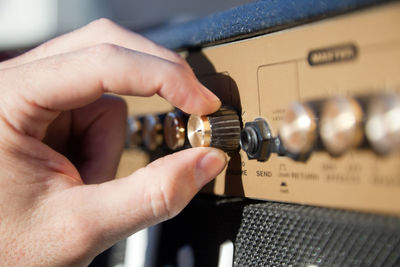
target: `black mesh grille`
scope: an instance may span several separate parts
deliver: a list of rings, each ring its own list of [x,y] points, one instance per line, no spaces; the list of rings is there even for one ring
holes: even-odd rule
[[[219,246],[226,240],[231,240],[234,244],[234,267],[284,266],[392,266],[400,266],[400,218],[332,209],[290,204],[277,203],[235,198],[224,198],[201,195],[196,197],[184,211],[175,218],[163,223],[160,244],[157,266],[163,267],[169,264],[176,266],[177,249],[188,244],[193,248],[196,267],[218,267]]]
[[[311,265],[322,266],[400,266],[400,220],[395,218],[328,209],[275,203],[263,203],[261,204],[252,204],[245,207],[243,211],[243,216],[235,242],[235,249],[234,266],[307,266]]]

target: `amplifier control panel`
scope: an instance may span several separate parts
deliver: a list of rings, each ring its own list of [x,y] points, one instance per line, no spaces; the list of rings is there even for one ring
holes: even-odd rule
[[[214,182],[205,187],[205,191],[213,194],[238,196],[277,201],[340,208],[388,214],[400,215],[400,3],[391,3],[277,32],[239,41],[206,48],[185,55],[200,81],[219,96],[224,105],[221,110],[208,116],[188,116],[164,104],[165,110],[145,110],[146,115],[130,118],[129,145],[144,143],[147,150],[168,153],[191,146],[214,146],[226,150],[230,158],[227,168]],[[132,163],[137,154],[127,151],[122,160],[120,174],[127,170],[132,171]],[[152,106],[160,99],[149,99],[145,107]],[[127,98],[130,107],[138,106],[135,101]]]

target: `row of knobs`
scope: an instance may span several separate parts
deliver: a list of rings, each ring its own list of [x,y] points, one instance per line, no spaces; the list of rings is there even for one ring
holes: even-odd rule
[[[133,117],[128,118],[126,147],[143,146],[149,151],[154,151],[164,143],[172,150],[176,150],[184,146],[185,142],[185,135],[186,131],[185,118],[179,110],[174,112],[170,112],[165,115],[150,114],[142,117]]]
[[[140,118],[132,117],[128,118],[128,131],[127,146],[134,146],[142,144],[148,151],[154,151],[164,143],[171,150],[177,150],[183,148],[188,142],[193,147],[215,147],[227,151],[237,150],[239,146],[241,126],[240,125],[240,120],[237,114],[233,109],[227,107],[223,107],[215,113],[206,116],[192,115],[188,118],[182,111],[176,111],[170,112],[165,115],[157,115],[153,114],[144,116]]]
[[[180,111],[174,111],[162,116],[156,115],[148,115],[139,120],[131,118],[129,122],[129,139],[131,144],[141,141],[148,150],[153,151],[164,142],[170,150],[177,150],[190,143],[191,147],[216,147],[226,151],[235,151],[241,146],[250,159],[267,160],[271,152],[289,156],[300,159],[307,158],[313,150],[320,149],[327,151],[334,156],[339,156],[351,149],[368,145],[372,147],[378,154],[387,154],[400,149],[400,96],[396,94],[385,94],[375,96],[354,98],[350,97],[337,97],[322,101],[313,101],[305,103],[293,103],[287,110],[284,118],[279,128],[279,136],[273,138],[267,122],[261,119],[246,123],[245,128],[241,130],[240,119],[235,110],[227,107],[223,107],[215,113],[205,116],[192,115],[188,117]]]
[[[287,111],[279,131],[280,139],[283,145],[288,152],[295,155],[302,155],[309,154],[320,143],[331,155],[339,156],[351,149],[362,146],[366,142],[379,154],[388,154],[396,150],[400,149],[400,96],[396,94],[386,94],[384,95],[372,96],[363,98],[339,97],[333,98],[322,102],[294,103]]]

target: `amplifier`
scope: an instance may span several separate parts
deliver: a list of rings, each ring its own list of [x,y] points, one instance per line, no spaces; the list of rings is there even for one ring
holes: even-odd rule
[[[400,211],[400,43],[400,4],[392,3],[339,16],[273,33],[183,53],[201,82],[217,94],[225,105],[236,111],[242,129],[241,148],[230,152],[230,159],[226,171],[204,190],[219,195],[242,196],[252,198],[399,215]],[[177,149],[173,144],[170,150],[164,145],[162,140],[172,143],[177,133],[167,125],[162,133],[164,118],[172,124],[174,119],[182,119],[180,132],[187,132],[185,115],[176,111],[165,117],[165,113],[173,109],[161,100],[153,98],[141,103],[135,98],[128,98],[128,102],[133,111],[147,113],[139,120],[131,117],[131,139],[138,139],[138,125],[142,124],[140,136],[149,150],[153,151],[158,147],[158,153],[152,153],[151,158]],[[143,156],[141,162],[136,152],[129,151],[124,155],[121,165],[121,175],[131,172],[133,163],[140,167],[147,161]]]
[[[235,19],[229,15],[227,24],[220,23],[218,27],[204,30],[202,39],[197,37],[193,28],[203,29],[210,25],[202,21],[184,26],[183,31],[171,31],[164,29],[149,36],[167,46],[180,49],[201,82],[219,96],[224,106],[219,112],[205,116],[187,116],[158,97],[147,98],[126,97],[130,112],[127,148],[122,158],[118,176],[125,176],[160,156],[192,146],[215,146],[223,149],[229,154],[229,162],[225,170],[177,217],[160,225],[159,236],[152,262],[155,266],[218,266],[221,245],[227,240],[231,240],[234,250],[230,265],[239,266],[400,266],[400,139],[400,3],[389,1],[327,1],[257,1],[244,6],[256,12],[267,10],[269,14],[260,19],[240,7],[232,12],[243,12],[258,27],[248,32],[245,24],[234,23]],[[180,265],[181,250],[188,246],[191,259]],[[219,33],[224,31],[224,26],[237,31],[220,38]],[[323,10],[311,16],[301,17],[301,13],[318,9]],[[178,44],[174,43],[181,34],[185,42]],[[218,14],[211,18],[220,22],[223,15]],[[193,38],[185,38],[185,30],[192,33]],[[286,20],[285,13],[296,19]]]

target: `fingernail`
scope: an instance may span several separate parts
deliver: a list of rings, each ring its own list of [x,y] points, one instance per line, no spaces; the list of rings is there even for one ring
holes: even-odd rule
[[[221,105],[221,102],[219,98],[212,92],[207,88],[204,86],[199,82],[199,84],[200,90],[205,97],[208,101],[217,103],[217,104]]]
[[[227,160],[226,156],[224,152],[218,149],[210,148],[204,148],[207,152],[200,158],[198,160],[196,165],[195,176],[196,181],[199,188],[202,188],[206,184],[216,177],[224,168],[226,164]]]

